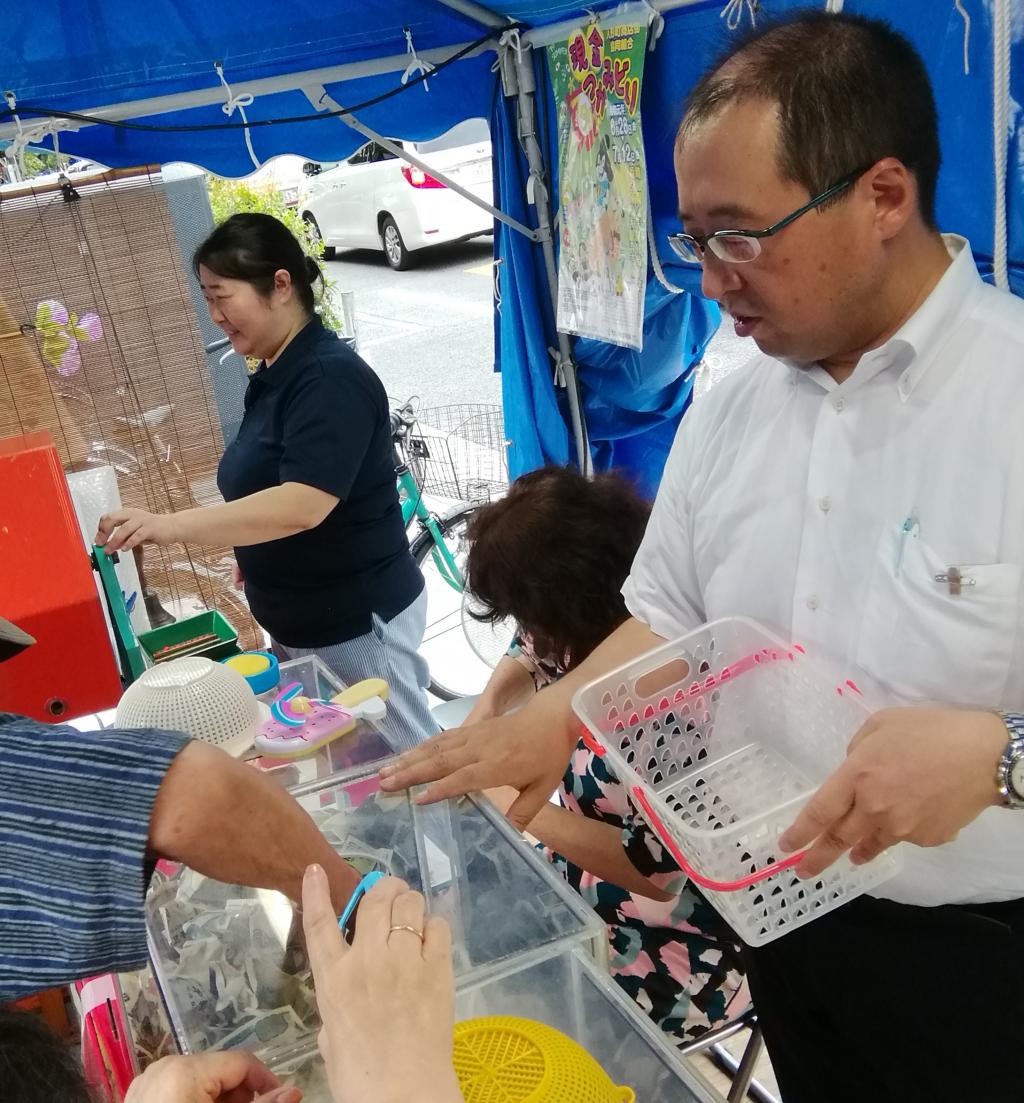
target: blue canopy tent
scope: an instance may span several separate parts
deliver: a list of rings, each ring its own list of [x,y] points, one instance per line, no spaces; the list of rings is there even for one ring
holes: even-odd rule
[[[6,11],[0,51],[0,88],[8,91],[6,112],[0,103],[0,142],[16,139],[51,145],[57,129],[60,150],[116,167],[186,160],[226,176],[247,175],[254,163],[287,152],[322,160],[341,159],[363,143],[363,135],[329,112],[349,107],[362,127],[415,140],[432,138],[467,117],[491,118],[498,206],[517,221],[540,230],[529,237],[504,224],[499,227],[501,307],[496,322],[496,359],[502,375],[513,474],[549,461],[593,460],[596,467],[626,466],[649,490],[656,485],[672,435],[689,398],[692,372],[718,322],[717,308],[696,296],[672,294],[652,276],[647,289],[643,352],[556,335],[550,288],[552,247],[534,239],[551,236],[543,198],[557,194],[553,104],[542,49],[546,28],[614,6],[565,0],[503,0],[484,6],[465,0],[296,0],[284,6],[263,0],[225,0],[210,6],[191,0],[151,0],[144,6],[101,1],[84,12],[73,0],[42,0]],[[917,43],[931,71],[938,99],[945,157],[937,201],[940,226],[969,236],[983,271],[1019,293],[1024,285],[1024,162],[1021,153],[1022,52],[1020,0],[827,0],[760,0],[760,19],[813,5],[885,17]],[[746,26],[757,4],[723,0],[652,0],[665,21],[645,73],[642,107],[655,243],[676,225],[671,141],[682,101],[697,75],[732,34],[722,15],[725,7]],[[667,281],[697,292],[696,276],[657,246]],[[523,110],[535,141],[532,162],[522,152]],[[427,82],[416,83],[420,61],[439,66]],[[515,45],[506,32],[514,25],[518,31],[518,66],[508,61]],[[97,119],[162,130],[99,125]]]

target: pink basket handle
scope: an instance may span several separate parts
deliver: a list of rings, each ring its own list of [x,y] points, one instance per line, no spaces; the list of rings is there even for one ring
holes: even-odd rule
[[[597,757],[602,758],[606,755],[606,750],[599,740],[585,727],[581,727],[580,738],[586,747]]]
[[[694,869],[682,854],[677,845],[652,807],[641,786],[633,786],[632,795],[681,870],[691,880],[699,886],[712,891],[727,892],[737,891],[754,885],[798,864],[807,851],[805,850],[794,854],[782,861],[773,863],[741,879],[733,881],[716,881],[704,876]]]

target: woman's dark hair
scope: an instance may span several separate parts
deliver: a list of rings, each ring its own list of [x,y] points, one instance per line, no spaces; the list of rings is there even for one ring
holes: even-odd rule
[[[538,657],[571,667],[580,664],[601,641],[629,617],[621,591],[646,528],[651,507],[624,476],[606,473],[589,479],[570,468],[547,467],[517,478],[506,497],[476,510],[468,525],[467,587],[479,605],[478,619],[493,621],[512,617],[532,639]]]
[[[280,270],[288,271],[297,296],[307,313],[312,313],[315,305],[313,284],[323,276],[317,263],[305,253],[296,238],[284,223],[271,215],[256,213],[237,213],[223,222],[199,245],[193,256],[193,270],[198,277],[200,264],[223,278],[243,280],[253,286],[263,297],[268,298],[273,290],[275,273]]]
[[[0,1083],[3,1099],[12,1103],[91,1103],[92,1097],[82,1069],[73,1051],[35,1015],[0,1006]]]
[[[676,145],[684,141],[693,126],[714,116],[732,101],[761,98],[779,105],[778,166],[783,178],[802,184],[813,197],[849,175],[886,157],[895,157],[916,177],[919,211],[927,227],[935,229],[935,193],[941,158],[936,107],[925,63],[910,41],[884,21],[855,15],[808,11],[764,26],[732,48],[704,74],[689,94]]]

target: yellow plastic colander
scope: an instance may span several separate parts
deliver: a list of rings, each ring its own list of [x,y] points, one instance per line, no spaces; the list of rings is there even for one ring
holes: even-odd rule
[[[503,1015],[469,1020],[456,1024],[454,1038],[454,1065],[466,1103],[634,1103],[635,1095],[630,1087],[616,1086],[587,1051],[560,1031],[533,1020]]]

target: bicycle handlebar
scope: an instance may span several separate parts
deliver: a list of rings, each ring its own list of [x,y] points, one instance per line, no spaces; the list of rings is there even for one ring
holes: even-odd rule
[[[401,406],[390,410],[390,424],[392,437],[396,438],[404,435],[403,431],[415,424],[416,417],[411,400]]]

